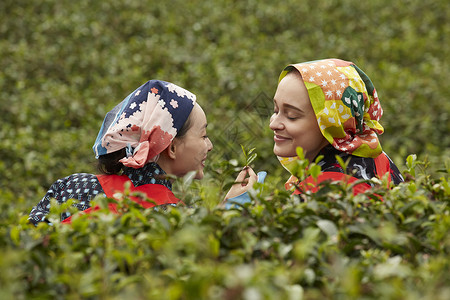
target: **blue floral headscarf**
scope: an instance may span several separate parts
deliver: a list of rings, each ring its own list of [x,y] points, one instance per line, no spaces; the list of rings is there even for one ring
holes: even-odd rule
[[[114,152],[126,148],[127,156],[120,160],[122,164],[129,167],[138,168],[142,167],[147,163],[155,160],[158,156],[171,142],[186,121],[195,104],[196,96],[190,92],[172,83],[158,80],[150,80],[135,90],[119,104],[107,113],[103,123],[93,147],[96,157]]]

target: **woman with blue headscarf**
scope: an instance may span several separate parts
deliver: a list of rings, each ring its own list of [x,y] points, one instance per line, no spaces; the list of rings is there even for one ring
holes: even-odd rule
[[[147,201],[138,197],[130,197],[146,209],[158,205],[175,205],[181,201],[171,192],[172,183],[167,175],[183,176],[191,171],[196,171],[195,179],[202,179],[207,154],[213,147],[206,133],[206,117],[201,107],[196,102],[196,95],[172,83],[156,80],[150,80],[131,93],[119,104],[107,113],[96,140],[93,149],[98,160],[98,168],[102,175],[77,173],[58,180],[52,184],[44,197],[31,211],[28,219],[34,224],[45,221],[50,208],[50,199],[55,198],[60,205],[70,199],[78,200],[74,205],[81,211],[91,211],[90,201],[101,193],[113,199],[115,193],[123,191],[125,183],[130,182],[130,191],[144,192],[152,201]],[[61,221],[70,222],[70,215],[67,211],[61,215]],[[116,211],[114,204],[110,204],[110,210]]]

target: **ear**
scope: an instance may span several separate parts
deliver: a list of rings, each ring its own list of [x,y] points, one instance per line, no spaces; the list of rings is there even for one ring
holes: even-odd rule
[[[172,140],[172,141],[166,149],[168,157],[174,160],[176,159],[178,154],[177,150],[179,149],[179,142],[176,138]]]

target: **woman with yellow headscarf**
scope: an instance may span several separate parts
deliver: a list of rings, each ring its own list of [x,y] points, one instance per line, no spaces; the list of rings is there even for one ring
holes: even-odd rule
[[[274,112],[270,120],[270,127],[274,133],[274,151],[280,162],[292,175],[286,184],[286,188],[296,187],[295,194],[309,190],[315,193],[320,182],[327,180],[353,182],[359,179],[369,180],[374,177],[380,178],[389,172],[388,180],[396,185],[404,180],[393,162],[382,150],[378,137],[384,131],[379,121],[383,113],[375,88],[368,76],[352,62],[336,59],[325,59],[289,65],[282,71],[274,98]],[[295,170],[299,158],[296,151],[298,147],[303,148],[305,158],[312,162],[318,157],[323,157],[318,164],[322,169],[317,179],[309,177],[300,182],[295,176]],[[255,173],[247,167],[237,176],[250,184],[234,185],[226,198],[231,198],[248,189],[254,181]],[[370,183],[361,183],[353,187],[354,195],[371,188]],[[344,162],[349,161],[345,171],[336,156],[340,157]]]

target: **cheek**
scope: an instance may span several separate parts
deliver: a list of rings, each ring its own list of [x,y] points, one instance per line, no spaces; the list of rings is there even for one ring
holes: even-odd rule
[[[320,130],[313,125],[315,124],[305,120],[292,125],[286,128],[288,132],[293,138],[294,142],[297,146],[307,147],[309,143],[312,143],[317,138],[319,133],[321,136]]]
[[[206,152],[207,152],[208,146],[207,142],[203,139],[199,140],[198,139],[194,146],[191,149],[193,155],[199,159],[202,159]]]
[[[285,126],[287,132],[295,139],[302,138],[300,137],[304,136],[307,131],[306,129],[305,131],[305,126],[304,122],[303,122],[299,121],[301,122],[290,123]]]

